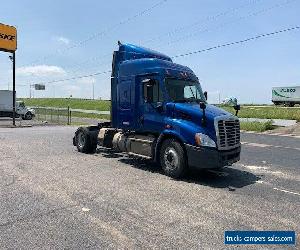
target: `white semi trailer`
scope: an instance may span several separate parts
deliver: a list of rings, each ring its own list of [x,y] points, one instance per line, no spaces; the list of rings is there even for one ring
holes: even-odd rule
[[[273,87],[272,90],[272,102],[276,105],[284,105],[292,107],[296,104],[300,104],[300,86],[296,86],[292,87]]]
[[[0,117],[13,117],[13,91],[5,90],[0,90]],[[35,111],[32,109],[26,107],[23,101],[17,101],[16,104],[16,117],[20,117],[25,120],[31,120],[35,115]]]

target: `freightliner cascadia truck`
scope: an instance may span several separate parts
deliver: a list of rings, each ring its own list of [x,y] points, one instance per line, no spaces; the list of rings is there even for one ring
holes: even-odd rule
[[[158,52],[133,45],[119,43],[119,48],[113,55],[111,81],[111,122],[100,122],[97,126],[83,127],[78,128],[73,139],[73,143],[81,153],[95,153],[97,146],[110,148],[119,152],[126,152],[130,155],[151,159],[160,164],[165,174],[174,178],[178,178],[184,175],[189,168],[214,169],[230,165],[235,162],[239,161],[241,148],[240,139],[240,126],[238,117],[217,107],[208,104],[198,79],[191,69],[185,66],[173,63],[171,58]],[[239,106],[234,108],[238,110]]]

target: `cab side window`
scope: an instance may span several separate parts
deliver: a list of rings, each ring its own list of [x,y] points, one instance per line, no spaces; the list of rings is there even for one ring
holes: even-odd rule
[[[153,79],[146,79],[144,80],[143,81],[143,85],[144,101],[150,103],[154,103],[161,102],[162,100],[162,92],[160,88],[159,83],[157,80]]]

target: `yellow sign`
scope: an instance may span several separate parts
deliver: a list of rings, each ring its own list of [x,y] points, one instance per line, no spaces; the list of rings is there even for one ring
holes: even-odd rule
[[[0,51],[12,52],[16,51],[17,47],[17,31],[15,27],[6,25],[0,23]]]

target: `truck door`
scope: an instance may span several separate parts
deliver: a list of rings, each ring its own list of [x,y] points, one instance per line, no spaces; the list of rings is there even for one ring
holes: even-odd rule
[[[161,88],[160,80],[158,76],[148,76],[140,79],[141,92],[141,104],[140,106],[142,111],[140,119],[141,129],[145,132],[159,133],[163,130],[164,126],[164,116],[162,86]]]
[[[132,97],[134,94],[132,87],[132,80],[130,79],[126,79],[121,81],[117,88],[118,98],[118,121],[119,125],[118,126],[119,128],[130,129],[134,129],[134,120],[135,112],[133,104],[133,98]]]

